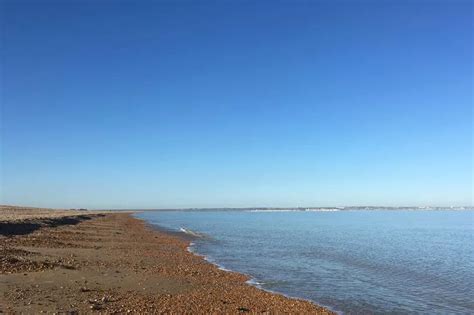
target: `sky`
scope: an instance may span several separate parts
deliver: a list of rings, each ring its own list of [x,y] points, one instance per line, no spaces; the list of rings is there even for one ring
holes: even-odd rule
[[[1,148],[0,204],[69,208],[143,208],[384,205],[390,206],[473,205],[473,1],[232,1],[19,1],[1,0]]]

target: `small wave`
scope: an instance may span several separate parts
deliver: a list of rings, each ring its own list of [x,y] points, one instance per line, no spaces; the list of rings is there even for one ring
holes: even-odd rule
[[[208,236],[202,233],[196,232],[189,229],[187,229],[183,227],[182,226],[179,230],[184,233],[198,238],[208,238]]]
[[[264,282],[257,281],[255,278],[251,278],[245,282],[251,285],[255,286],[259,288],[262,288],[262,285],[264,285]]]
[[[188,252],[195,254],[198,254],[195,251],[194,246],[195,248],[195,244],[194,242],[190,242],[187,248]]]
[[[202,257],[203,257],[204,260],[214,265],[220,270],[222,270],[228,272],[234,272],[231,270],[226,268],[222,265],[220,264],[214,259],[209,256],[195,253],[196,254]]]

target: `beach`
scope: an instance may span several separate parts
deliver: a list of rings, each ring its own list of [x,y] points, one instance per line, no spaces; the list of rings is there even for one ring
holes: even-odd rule
[[[187,250],[190,241],[176,235],[155,229],[128,213],[39,209],[2,207],[0,211],[0,313],[66,313],[71,314],[97,312],[108,313],[228,314],[250,313],[261,314],[292,313],[317,314],[333,314],[329,310],[307,301],[290,298],[261,290],[247,283],[248,276],[223,270]]]

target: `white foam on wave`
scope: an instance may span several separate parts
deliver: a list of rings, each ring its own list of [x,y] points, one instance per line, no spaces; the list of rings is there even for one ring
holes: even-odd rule
[[[262,286],[263,284],[264,286],[264,282],[257,281],[255,278],[252,278],[248,280],[245,282],[249,284],[257,287],[263,289]]]
[[[197,256],[201,257],[206,261],[216,266],[218,269],[229,272],[233,272],[232,270],[228,269],[223,266],[219,264],[212,258],[208,256],[201,254],[195,250],[195,248],[196,244],[194,242],[190,242],[187,248],[187,251]]]
[[[206,238],[207,236],[205,234],[193,231],[194,230],[187,229],[181,226],[179,230],[184,233],[198,238]]]
[[[192,253],[197,255],[197,254],[194,249],[195,244],[194,242],[190,242],[187,248],[188,252]]]

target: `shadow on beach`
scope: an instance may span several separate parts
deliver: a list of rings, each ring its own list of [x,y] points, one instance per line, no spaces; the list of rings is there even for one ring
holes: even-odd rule
[[[104,216],[104,214],[96,214],[94,215],[80,215],[67,217],[51,218],[42,218],[25,220],[15,221],[0,221],[0,235],[4,236],[25,235],[33,232],[41,228],[48,227],[56,227],[64,225],[75,225],[83,221],[90,220],[95,216],[96,217]]]

